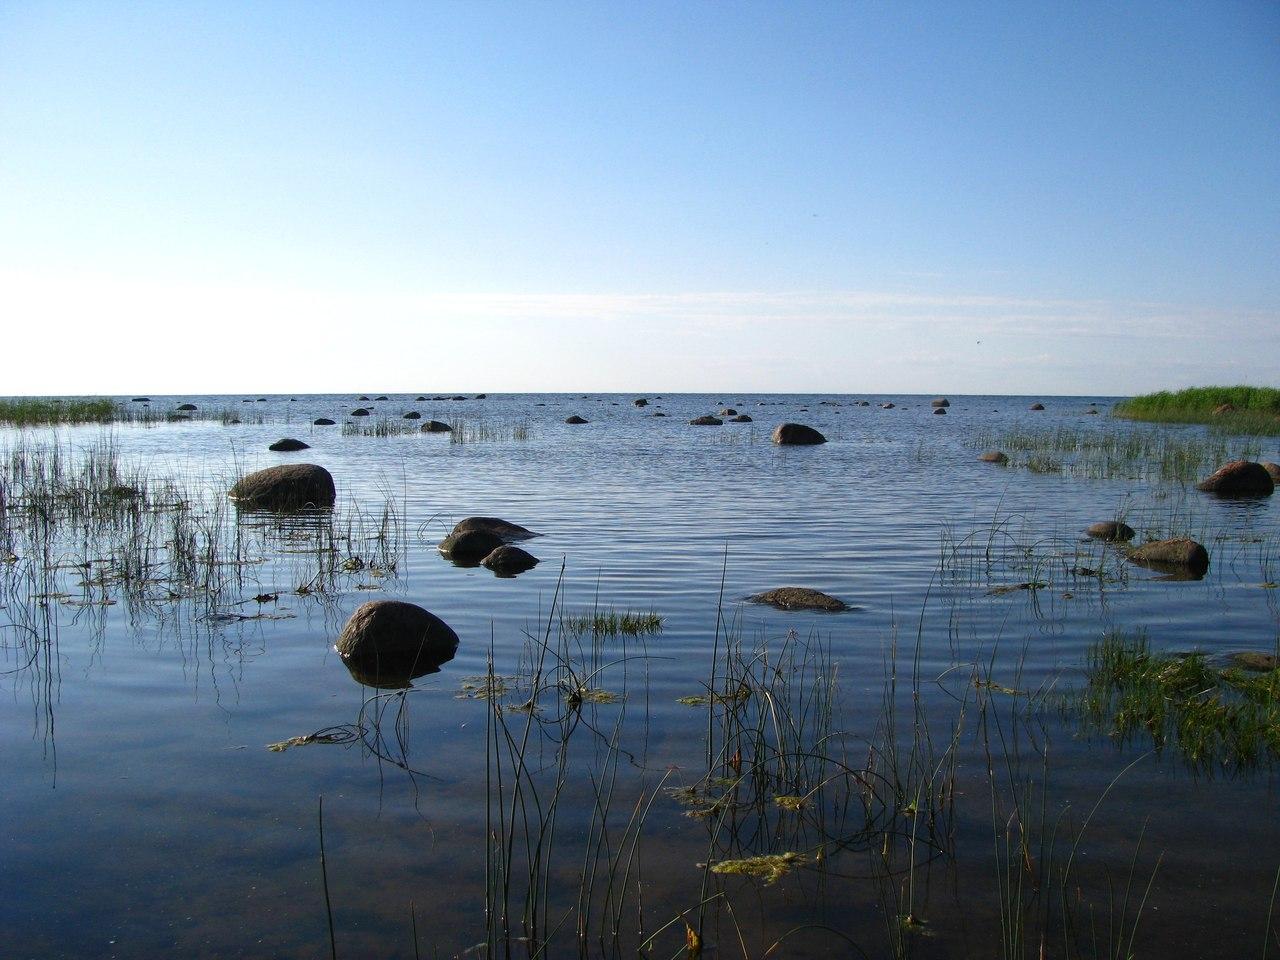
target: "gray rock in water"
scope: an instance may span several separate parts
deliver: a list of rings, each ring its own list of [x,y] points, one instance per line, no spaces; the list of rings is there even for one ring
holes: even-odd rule
[[[313,425],[320,426],[326,426],[335,425],[335,421],[331,419],[321,417],[323,418],[318,418],[313,421]]]
[[[478,400],[482,400],[487,399],[487,393],[479,393],[475,395],[474,399]]]
[[[366,408],[355,408],[349,415],[353,417],[366,417],[370,415],[370,411]]]
[[[474,566],[479,564],[486,556],[499,547],[505,544],[504,538],[487,530],[475,529],[447,536],[438,546],[439,552],[454,563],[461,566]]]
[[[717,415],[721,417],[733,417],[737,415],[737,410],[731,407],[725,407],[718,411]]]
[[[1043,411],[1045,408],[1042,403],[1037,402],[1030,405],[1029,409],[1033,411]]]
[[[988,451],[979,455],[978,460],[984,462],[1000,464],[1008,464],[1009,457],[1001,451]]]
[[[1244,669],[1259,672],[1267,672],[1280,668],[1280,658],[1273,654],[1255,651],[1244,651],[1231,654],[1229,658],[1234,665]]]
[[[827,442],[825,436],[815,429],[806,425],[794,423],[785,423],[776,427],[772,434],[772,440],[775,444],[788,445],[815,445]]]
[[[539,562],[538,558],[534,557],[522,548],[510,545],[503,545],[495,549],[483,558],[482,564],[500,576],[513,576],[530,569]]]
[[[750,423],[754,421],[749,415],[743,414],[739,414],[730,418],[730,422],[737,423]]]
[[[421,414],[416,411],[410,411],[402,415],[402,419],[411,420],[417,420],[421,418]]]
[[[587,424],[589,421],[577,415],[573,415],[565,419],[564,423],[572,425],[576,425]]]
[[[451,536],[476,531],[484,531],[495,535],[505,540],[520,540],[534,537],[539,535],[520,525],[495,517],[474,516],[465,518],[457,523],[451,532]]]
[[[940,407],[935,407],[932,411],[933,414],[938,415],[943,415],[947,414],[947,409]]]
[[[649,402],[646,398],[638,398],[633,401],[633,405],[637,407],[646,407]]]
[[[1213,493],[1221,497],[1269,496],[1273,493],[1275,484],[1271,474],[1263,465],[1250,461],[1238,460],[1227,463],[1210,476],[1196,486],[1198,490]]]
[[[843,601],[815,589],[800,587],[781,587],[749,597],[750,602],[767,604],[783,610],[815,610],[827,612],[839,612],[849,609]]]
[[[199,408],[194,404],[189,403],[180,404],[176,409],[180,411],[195,411]]]
[[[1175,538],[1145,544],[1129,553],[1128,559],[1136,564],[1161,571],[1176,572],[1186,571],[1197,576],[1202,576],[1209,566],[1209,556],[1204,546],[1193,540],[1186,538]]]
[[[891,409],[895,408],[895,404],[891,402],[887,402],[880,405],[882,409]]]
[[[150,403],[150,398],[146,397],[134,397],[131,402],[138,403]]]
[[[374,600],[362,605],[352,614],[335,643],[335,649],[352,670],[371,675],[375,686],[393,685],[385,681],[399,677],[409,678],[438,670],[440,665],[452,659],[460,642],[456,634],[441,618],[414,604],[395,600]]]
[[[429,420],[421,425],[420,431],[426,433],[435,433],[452,432],[451,426],[442,422],[434,420]]]
[[[704,426],[718,426],[723,425],[723,421],[717,417],[709,415],[704,415],[691,420],[689,425]]]
[[[935,408],[945,408],[950,406],[949,400],[945,398],[937,398],[931,401],[931,406]]]
[[[287,511],[311,508],[331,508],[337,498],[333,477],[325,468],[314,464],[290,464],[272,467],[248,474],[236,483],[229,492],[229,497],[241,505],[256,509]]]
[[[269,445],[269,450],[277,452],[292,452],[309,449],[309,444],[293,438],[283,438]]]
[[[1086,528],[1085,533],[1090,537],[1110,542],[1125,542],[1131,540],[1135,535],[1135,530],[1125,523],[1117,520],[1095,522]]]

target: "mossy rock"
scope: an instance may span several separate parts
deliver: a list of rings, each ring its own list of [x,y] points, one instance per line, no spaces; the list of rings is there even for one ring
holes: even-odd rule
[[[751,602],[771,605],[779,609],[791,611],[800,610],[813,610],[827,612],[840,612],[849,609],[847,604],[839,599],[812,588],[789,586],[766,591],[748,598]]]
[[[332,507],[336,498],[336,490],[332,475],[323,467],[313,464],[291,464],[272,467],[251,473],[240,479],[229,491],[229,497],[240,505],[253,509],[284,511]]]

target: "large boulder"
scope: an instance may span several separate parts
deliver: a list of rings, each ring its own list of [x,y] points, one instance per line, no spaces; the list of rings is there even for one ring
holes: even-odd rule
[[[335,421],[328,418],[321,417],[314,420],[312,425],[321,426],[328,426],[335,425]]]
[[[945,408],[950,406],[949,400],[945,398],[937,398],[931,401],[931,406],[934,408]]]
[[[449,424],[434,420],[429,420],[422,424],[420,430],[424,433],[436,433],[451,432],[452,428]]]
[[[452,536],[474,531],[481,531],[490,533],[507,541],[527,539],[539,535],[534,532],[520,525],[495,517],[474,516],[465,518],[457,523],[451,532]]]
[[[271,444],[268,449],[275,452],[294,452],[310,448],[310,445],[294,438],[283,438]]]
[[[1197,489],[1224,497],[1251,496],[1267,496],[1273,494],[1275,482],[1267,469],[1258,463],[1242,460],[1237,460],[1226,464],[1197,485]]]
[[[781,587],[748,597],[751,602],[767,604],[783,610],[814,610],[828,612],[840,612],[849,608],[843,601],[815,589],[800,587]]]
[[[335,649],[360,681],[363,674],[372,678],[374,686],[391,686],[398,677],[409,678],[438,670],[440,665],[452,659],[459,644],[458,636],[443,620],[421,607],[408,602],[393,600],[374,600],[361,605],[351,616],[335,643]]]
[[[357,408],[351,411],[350,416],[355,417],[366,417],[370,415],[370,411],[366,408]]]
[[[473,529],[458,533],[452,533],[438,544],[438,551],[455,564],[461,566],[476,566],[494,550],[506,543],[504,538],[490,531],[481,529]]]
[[[565,419],[564,423],[571,425],[582,425],[590,422],[578,415],[572,415]]]
[[[1175,538],[1147,543],[1129,553],[1128,559],[1136,564],[1158,570],[1177,573],[1185,571],[1197,576],[1202,576],[1209,568],[1209,554],[1202,544],[1187,538]]]
[[[323,467],[313,464],[291,464],[272,467],[251,473],[240,479],[229,491],[229,497],[237,503],[250,508],[284,511],[332,507],[336,498],[336,491],[332,475]]]
[[[988,451],[979,455],[978,460],[982,462],[1001,464],[1008,464],[1009,457],[1001,451]]]
[[[1135,535],[1135,530],[1124,522],[1116,520],[1095,522],[1085,529],[1085,533],[1090,537],[1109,542],[1125,542],[1131,540]]]
[[[794,423],[783,423],[776,427],[772,433],[772,440],[775,444],[788,445],[815,445],[827,442],[825,436],[815,429],[806,425]]]
[[[1041,411],[1045,410],[1045,406],[1039,402],[1035,402],[1028,408],[1033,411]]]
[[[538,563],[538,559],[519,547],[508,545],[504,545],[496,548],[483,558],[482,564],[499,576],[514,576],[530,569]]]
[[[723,421],[717,417],[709,415],[704,415],[691,420],[689,425],[706,426],[718,426],[723,424]]]
[[[1268,461],[1264,461],[1260,464],[1268,473],[1272,477],[1273,483],[1280,483],[1280,464]]]

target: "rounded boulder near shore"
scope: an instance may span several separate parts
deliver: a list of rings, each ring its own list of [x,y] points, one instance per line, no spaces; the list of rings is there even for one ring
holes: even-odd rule
[[[1085,529],[1085,533],[1092,538],[1109,542],[1122,542],[1131,540],[1135,535],[1135,530],[1124,522],[1116,520],[1108,520],[1094,523]]]
[[[332,475],[323,466],[305,463],[275,466],[247,474],[234,485],[227,495],[235,502],[246,507],[266,510],[287,511],[315,508],[331,508],[336,500],[336,490]]]
[[[1266,467],[1259,463],[1243,460],[1237,460],[1225,464],[1209,477],[1197,484],[1197,489],[1203,492],[1209,492],[1221,497],[1269,496],[1274,492],[1275,481]]]
[[[827,443],[826,437],[817,430],[804,424],[792,423],[782,423],[773,430],[771,438],[773,443],[781,445],[814,445]]]
[[[309,449],[310,445],[294,438],[283,438],[269,445],[268,450],[276,452],[294,452]]]
[[[1203,575],[1208,569],[1210,561],[1208,552],[1202,544],[1188,538],[1175,538],[1147,543],[1131,551],[1128,555],[1128,560],[1136,564],[1159,571],[1172,572],[1186,571],[1198,577]]]
[[[365,671],[388,676],[419,676],[452,659],[459,644],[458,636],[443,620],[418,605],[399,600],[374,600],[363,604],[354,611],[335,642],[335,649],[344,661]]]

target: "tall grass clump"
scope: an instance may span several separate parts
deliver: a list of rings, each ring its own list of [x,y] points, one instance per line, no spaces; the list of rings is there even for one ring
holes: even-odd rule
[[[18,426],[112,422],[118,415],[118,409],[113,401],[103,398],[16,398],[0,400],[0,423]]]
[[[1173,423],[1202,423],[1214,425],[1228,431],[1269,435],[1280,434],[1280,389],[1239,385],[1188,388],[1180,391],[1163,391],[1138,396],[1116,403],[1114,415],[1128,419]]]

